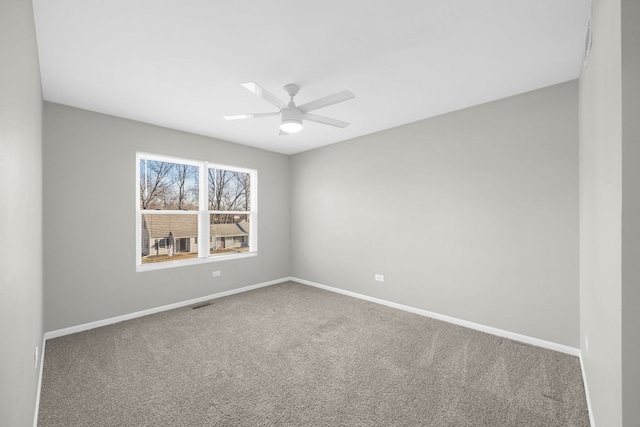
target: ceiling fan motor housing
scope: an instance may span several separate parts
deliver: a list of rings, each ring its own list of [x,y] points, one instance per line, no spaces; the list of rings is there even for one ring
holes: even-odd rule
[[[284,108],[280,111],[281,119],[281,129],[286,132],[295,132],[299,131],[302,127],[302,112],[295,108]]]

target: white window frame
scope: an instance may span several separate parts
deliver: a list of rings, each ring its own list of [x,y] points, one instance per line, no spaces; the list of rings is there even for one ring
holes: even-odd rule
[[[257,170],[227,165],[206,161],[195,160],[144,152],[136,152],[136,198],[135,202],[136,222],[136,259],[135,263],[137,272],[150,271],[178,267],[253,257],[258,255],[258,212],[257,205],[258,195]],[[141,159],[147,159],[182,164],[186,164],[199,167],[199,209],[190,211],[168,210],[143,210],[140,206],[140,163]],[[141,240],[142,231],[141,226],[143,214],[173,214],[198,215],[198,258],[142,264],[142,244]],[[250,175],[250,211],[216,211],[208,209],[208,171],[211,168],[247,173]],[[209,223],[211,214],[226,214],[249,215],[249,251],[220,255],[210,255],[210,228]]]

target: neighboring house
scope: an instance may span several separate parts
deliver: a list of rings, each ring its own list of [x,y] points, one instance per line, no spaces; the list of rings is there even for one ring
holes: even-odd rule
[[[198,229],[197,216],[184,214],[173,215],[157,214],[142,214],[142,256],[157,255],[166,255],[176,253],[198,253]],[[210,252],[223,249],[244,248],[248,246],[249,238],[249,224],[246,220],[237,223],[217,224],[210,224]]]

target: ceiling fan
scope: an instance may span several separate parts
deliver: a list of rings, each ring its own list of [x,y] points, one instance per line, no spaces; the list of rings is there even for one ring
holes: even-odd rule
[[[290,99],[288,104],[283,102],[253,81],[240,84],[244,87],[255,94],[278,108],[279,112],[273,112],[224,116],[225,119],[229,120],[253,118],[277,116],[281,116],[280,135],[286,135],[300,131],[302,128],[302,123],[303,119],[319,123],[343,128],[347,127],[349,123],[334,119],[310,113],[312,111],[354,98],[356,96],[351,92],[346,90],[297,106],[296,105],[293,98],[299,91],[299,86],[292,84],[288,84],[284,86],[285,92],[289,95]]]

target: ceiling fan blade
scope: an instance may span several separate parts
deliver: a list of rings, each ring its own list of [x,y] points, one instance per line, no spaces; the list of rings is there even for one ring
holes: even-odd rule
[[[334,119],[318,115],[309,113],[303,113],[303,118],[310,121],[342,128],[348,127],[350,123],[349,123]]]
[[[315,100],[302,105],[297,107],[300,111],[307,112],[315,110],[331,105],[351,99],[356,97],[353,93],[348,90],[344,90],[344,91]]]
[[[222,116],[227,120],[246,119],[251,118],[268,117],[273,116],[277,116],[280,114],[277,112],[270,112],[268,113],[264,113],[246,114],[234,115]]]
[[[245,88],[275,106],[280,110],[287,107],[287,105],[269,92],[254,82],[248,82],[240,84]]]

